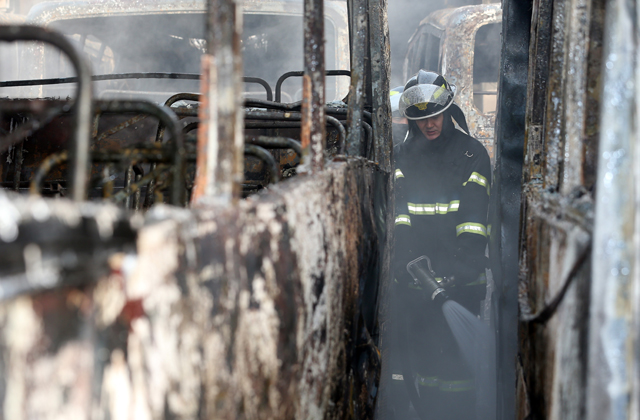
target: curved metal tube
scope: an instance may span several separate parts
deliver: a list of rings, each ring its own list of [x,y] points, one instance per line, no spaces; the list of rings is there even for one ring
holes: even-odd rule
[[[114,195],[112,200],[115,202],[125,201],[130,196],[140,191],[141,187],[145,184],[149,182],[157,177],[166,170],[163,166],[158,166],[148,173],[149,174],[144,175],[134,183],[126,186],[125,188]]]
[[[76,99],[74,104],[75,114],[72,125],[72,148],[71,153],[72,159],[71,192],[70,196],[75,201],[85,200],[88,176],[87,170],[90,164],[89,149],[90,145],[92,113],[91,108],[92,103],[91,70],[89,65],[64,35],[42,27],[27,25],[12,25],[10,26],[0,26],[0,40],[7,41],[39,41],[48,43],[58,48],[68,56],[77,76],[77,90]]]
[[[30,184],[30,194],[35,195],[40,195],[40,192],[44,179],[51,169],[56,166],[68,160],[68,155],[67,150],[59,153],[53,154],[44,159],[38,168],[33,179]]]
[[[154,116],[158,119],[160,124],[169,128],[174,145],[173,168],[172,166],[173,180],[171,195],[171,202],[175,205],[180,205],[184,202],[183,198],[184,194],[184,184],[186,164],[186,151],[184,145],[184,141],[177,116],[167,106],[160,106],[150,102],[139,100],[127,101],[112,100],[108,101],[96,101],[96,108],[103,113],[111,113],[134,112],[142,113]]]
[[[248,143],[267,148],[289,149],[293,149],[298,156],[302,159],[302,148],[300,142],[294,139],[285,137],[276,137],[260,136],[256,137],[250,136],[245,136],[245,144]]]
[[[169,107],[175,103],[181,100],[186,100],[190,101],[199,102],[201,101],[201,95],[199,94],[187,93],[177,93],[169,98],[165,101],[164,105]]]
[[[254,145],[245,145],[244,154],[254,156],[262,160],[266,164],[268,165],[270,174],[270,183],[274,183],[278,182],[279,178],[279,171],[278,166],[275,160],[271,154],[265,149],[261,147]]]
[[[243,80],[246,83],[250,83],[259,84],[263,86],[265,88],[266,92],[267,100],[272,102],[273,98],[273,93],[269,84],[263,79],[255,77],[244,77]]]
[[[126,79],[170,79],[193,80],[199,80],[200,76],[199,74],[191,73],[170,73],[166,72],[142,73],[125,73],[98,75],[91,76],[91,81],[125,80]],[[37,79],[25,80],[17,80],[0,82],[0,87],[38,86],[41,85],[51,85],[73,83],[78,81],[78,77],[66,77],[62,78]]]
[[[275,93],[275,101],[280,103],[281,99],[281,86],[285,80],[291,77],[301,77],[304,75],[304,71],[292,71],[284,74],[279,78],[276,84]],[[351,70],[329,70],[325,72],[325,76],[351,76]]]
[[[301,121],[301,113],[297,112],[276,112],[254,111],[245,111],[245,119],[264,120]],[[346,138],[346,131],[339,120],[333,117],[326,115],[326,122],[336,128],[339,134],[339,144],[338,146],[339,150],[343,150]]]

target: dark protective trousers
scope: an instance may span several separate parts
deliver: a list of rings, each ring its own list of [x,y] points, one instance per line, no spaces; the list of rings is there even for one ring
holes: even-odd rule
[[[396,332],[395,350],[392,355],[392,368],[401,367],[404,387],[411,386],[416,391],[406,390],[416,410],[424,420],[475,420],[476,397],[472,370],[467,365],[462,356],[459,347],[443,314],[441,307],[426,299],[421,291],[395,284],[393,296],[393,315],[392,326]],[[464,300],[463,293],[456,293],[461,303],[477,314],[480,304],[476,293]],[[397,407],[395,412],[404,413],[403,407]],[[403,399],[399,398],[397,403],[402,404]],[[392,381],[397,388],[398,381]]]

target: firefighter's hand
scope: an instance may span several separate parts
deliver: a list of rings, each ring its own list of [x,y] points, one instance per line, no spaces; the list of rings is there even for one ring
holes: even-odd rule
[[[405,287],[409,284],[412,284],[414,281],[406,269],[406,262],[402,261],[396,261],[392,266],[391,275],[392,273],[392,281],[394,284],[401,285]]]

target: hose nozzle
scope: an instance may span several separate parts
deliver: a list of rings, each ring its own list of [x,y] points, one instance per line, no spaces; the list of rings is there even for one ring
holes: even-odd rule
[[[432,269],[429,257],[423,255],[412,261],[407,264],[407,271],[410,273],[416,284],[420,286],[426,293],[432,301],[437,301],[441,303],[449,299],[443,286],[435,278],[435,273]]]

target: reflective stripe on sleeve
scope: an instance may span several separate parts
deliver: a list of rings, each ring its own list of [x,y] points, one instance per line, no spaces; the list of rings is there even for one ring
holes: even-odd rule
[[[419,374],[416,374],[416,381],[417,385],[427,387],[436,387],[438,386],[440,382],[437,376],[423,376]]]
[[[411,221],[410,216],[402,214],[401,214],[397,216],[396,215],[395,224],[396,226],[400,225],[404,225],[411,226]]]
[[[409,212],[410,214],[421,215],[448,214],[446,213],[458,211],[460,204],[460,200],[454,200],[449,203],[421,204],[407,203]]]
[[[473,182],[486,188],[488,196],[490,193],[490,187],[488,183],[486,178],[477,172],[472,172],[472,173],[467,181],[463,183],[463,186],[466,186],[469,182]]]
[[[480,285],[488,283],[487,282],[486,274],[485,273],[481,273],[476,280],[470,283],[467,283],[466,286],[473,286]]]
[[[472,233],[481,235],[487,238],[487,230],[485,226],[481,224],[477,223],[467,223],[463,223],[456,226],[456,237],[463,233]]]
[[[401,170],[400,169],[396,169],[394,173],[394,179],[396,180],[400,178],[404,178],[404,176]]]
[[[473,380],[462,380],[448,381],[440,380],[439,387],[440,391],[447,392],[460,392],[472,390],[475,388],[474,385]]]

